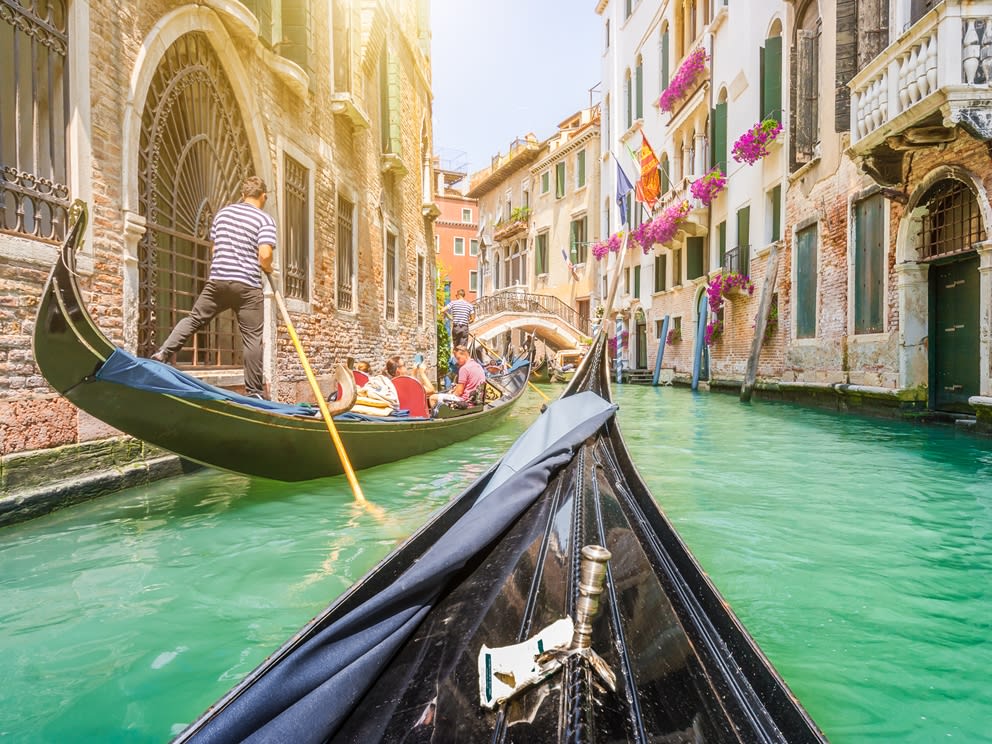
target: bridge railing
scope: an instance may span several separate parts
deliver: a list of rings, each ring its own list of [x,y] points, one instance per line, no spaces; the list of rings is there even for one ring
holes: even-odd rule
[[[476,320],[480,320],[504,312],[524,313],[538,315],[555,315],[585,335],[590,335],[590,319],[557,298],[552,296],[511,291],[505,291],[479,298],[474,304]]]

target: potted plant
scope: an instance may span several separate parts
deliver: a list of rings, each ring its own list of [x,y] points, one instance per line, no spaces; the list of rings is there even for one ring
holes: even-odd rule
[[[709,56],[704,48],[699,47],[689,54],[672,77],[668,85],[662,93],[658,102],[659,107],[662,112],[671,113],[674,109],[675,104],[690,90],[697,79],[705,70]]]
[[[681,328],[677,327],[672,327],[668,332],[666,339],[666,344],[669,346],[673,346],[677,343],[682,342],[682,337]]]
[[[726,178],[719,168],[714,168],[704,176],[692,182],[690,190],[694,198],[698,199],[704,205],[710,205],[715,198],[726,188],[727,181]]]

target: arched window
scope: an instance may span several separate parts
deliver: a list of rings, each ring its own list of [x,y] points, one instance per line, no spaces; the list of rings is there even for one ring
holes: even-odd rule
[[[139,148],[139,207],[148,227],[139,244],[139,353],[148,353],[162,343],[178,321],[188,315],[208,276],[211,250],[209,231],[215,211],[239,198],[243,178],[256,171],[247,144],[248,138],[233,90],[206,35],[196,31],[179,37],[165,53],[150,85],[143,111]],[[241,343],[234,314],[225,311],[201,331],[178,356],[179,363],[207,366],[241,365]]]
[[[669,86],[670,76],[670,32],[667,22],[663,24],[659,40],[659,53],[661,90],[665,89]]]
[[[820,89],[819,80],[820,66],[819,61],[822,24],[817,0],[809,0],[798,12],[793,51],[792,69],[796,71],[791,85],[792,131],[792,160],[791,165],[793,170],[813,160],[817,155],[820,139],[819,104]]]
[[[629,129],[633,123],[633,96],[631,72],[629,68],[625,72],[624,90],[625,104],[625,130]]]
[[[940,181],[930,188],[919,202],[924,205],[926,210],[921,219],[921,242],[920,254],[921,260],[931,260],[974,250],[976,245],[986,240],[980,209],[974,193],[963,181],[952,178]]]
[[[0,14],[0,67],[3,71],[3,112],[0,116],[0,146],[0,230],[44,240],[57,241],[64,237],[69,205],[66,132],[70,103],[69,76],[67,66],[69,43],[66,3],[62,0],[5,3],[5,11]]]
[[[643,59],[639,54],[636,61],[634,81],[635,91],[635,119],[643,119]]]
[[[781,35],[781,25],[777,20],[763,46],[759,50],[759,57],[761,73],[760,102],[760,110],[759,115],[761,119],[773,118],[777,121],[782,121],[782,91],[783,47]]]
[[[493,253],[493,291],[501,289],[501,256],[498,250]]]

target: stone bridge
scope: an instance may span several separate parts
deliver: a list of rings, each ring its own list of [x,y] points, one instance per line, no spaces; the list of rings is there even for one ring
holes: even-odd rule
[[[578,311],[553,296],[523,293],[510,290],[479,298],[474,304],[476,319],[470,329],[472,334],[487,343],[500,334],[513,329],[520,329],[534,334],[554,350],[578,347],[581,339],[590,335],[590,320],[579,315]]]

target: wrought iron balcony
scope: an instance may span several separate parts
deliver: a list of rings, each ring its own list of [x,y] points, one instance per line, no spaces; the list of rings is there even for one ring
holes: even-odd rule
[[[698,177],[690,176],[673,185],[662,195],[656,208],[656,214],[660,214],[665,209],[674,204],[685,201],[689,203],[689,212],[686,219],[678,230],[690,237],[697,237],[705,235],[708,231],[708,220],[707,207],[698,199],[693,196],[690,189],[692,182]]]
[[[992,140],[992,0],[945,0],[924,16],[851,80],[851,152],[878,181],[891,185],[900,181],[902,151],[932,146],[954,139],[954,126],[960,125],[982,140]]]
[[[750,246],[747,245],[743,246],[738,246],[726,252],[723,257],[721,267],[724,272],[731,273],[738,273],[744,275],[749,275],[749,268]]]

